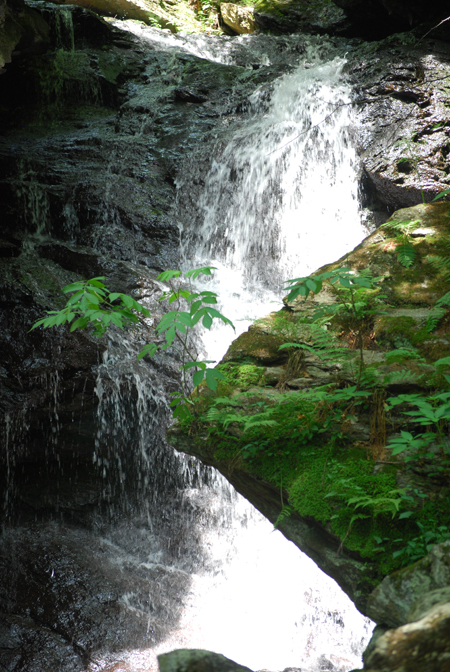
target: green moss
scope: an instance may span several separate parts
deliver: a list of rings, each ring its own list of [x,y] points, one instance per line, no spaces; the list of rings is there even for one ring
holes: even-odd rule
[[[217,367],[225,376],[227,385],[232,389],[237,388],[246,389],[251,386],[256,385],[265,385],[264,374],[265,369],[252,364],[233,365],[232,363],[225,363],[227,364],[222,364]]]
[[[284,341],[281,337],[270,334],[262,333],[254,328],[240,335],[231,345],[224,359],[227,361],[233,361],[251,364],[270,364],[285,360],[288,356],[284,353],[279,351],[279,347]]]

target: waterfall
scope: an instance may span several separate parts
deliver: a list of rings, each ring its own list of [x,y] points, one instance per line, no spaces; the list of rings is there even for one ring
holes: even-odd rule
[[[38,475],[26,464],[16,478],[12,447],[28,424],[27,415],[6,417],[6,512],[20,480],[27,486],[20,494],[26,506],[28,496],[35,508],[18,521],[24,526],[5,530],[7,567],[18,590],[27,583],[16,578],[35,574],[18,571],[34,543],[34,557],[42,557],[43,594],[57,597],[61,636],[86,657],[87,672],[116,669],[157,670],[156,654],[181,647],[213,649],[251,668],[278,670],[288,667],[345,672],[360,665],[360,656],[372,628],[340,589],[213,470],[169,448],[163,436],[170,416],[166,393],[177,388],[178,362],[165,355],[154,357],[151,363],[136,361],[140,335],[130,332],[125,340],[112,332],[92,386],[98,403],[96,418],[77,410],[77,441],[86,436],[86,448],[72,456],[69,429],[64,437],[58,407],[63,379],[56,370],[41,383],[51,393],[42,423],[53,432],[46,448],[49,464]],[[346,59],[328,38],[275,37],[262,35],[225,38],[169,34],[131,22],[119,26],[136,34],[148,49],[189,54],[242,68],[242,75],[274,64],[284,76],[261,84],[229,122],[230,113],[215,125],[211,141],[191,155],[186,169],[179,171],[176,209],[185,268],[208,263],[218,267],[217,276],[207,286],[219,292],[222,311],[243,331],[253,319],[279,307],[285,279],[307,273],[352,249],[363,237],[356,194],[358,164],[352,132],[351,93],[341,77]],[[74,35],[68,9],[63,9],[55,26],[58,79],[50,82],[43,98],[51,109],[57,88],[87,101],[102,99],[97,81],[73,79],[71,62],[88,63],[86,54],[73,51]],[[51,201],[34,168],[22,164],[18,194],[30,236],[27,250],[51,235]],[[101,236],[115,234],[116,207],[106,208],[110,193],[124,179],[119,167],[113,171],[111,157],[109,172],[103,175],[105,208],[92,244],[101,251]],[[63,211],[63,238],[73,238],[80,227],[78,196],[68,188]],[[205,348],[219,360],[234,334],[218,330],[205,335]],[[155,279],[150,270],[145,278],[125,260],[119,274],[131,272],[145,292],[155,295]],[[77,631],[80,620],[74,600],[88,604],[88,618]],[[93,607],[82,581],[90,574],[94,577]],[[65,513],[65,488],[78,497]],[[92,465],[89,439],[95,435],[95,453]],[[98,640],[106,650],[98,652]]]
[[[366,235],[360,221],[356,191],[358,164],[352,136],[350,93],[341,76],[346,60],[336,54],[325,61],[313,43],[300,66],[271,85],[260,87],[248,100],[248,115],[218,136],[206,155],[201,149],[178,179],[177,213],[185,268],[211,263],[219,269],[213,287],[219,293],[223,312],[245,329],[251,320],[274,308],[272,301],[280,301],[284,279],[306,274],[350,251]],[[214,472],[199,474],[194,485],[191,475],[196,464],[178,455],[178,467],[184,473],[183,500],[198,512],[188,523],[193,536],[199,535],[196,561],[188,564],[181,555],[168,557],[155,538],[146,567],[164,566],[166,571],[190,573],[190,582],[183,598],[178,624],[150,649],[131,652],[125,660],[156,670],[156,654],[180,647],[205,648],[220,652],[251,668],[278,670],[289,667],[307,666],[309,670],[349,670],[360,665],[360,656],[370,635],[371,621],[364,619],[338,587]],[[209,354],[218,359],[232,338],[231,332],[216,330],[205,340]],[[122,598],[128,606],[143,609],[133,590]],[[120,562],[138,563],[138,556],[129,552]],[[177,40],[171,36],[159,39],[171,48]],[[222,58],[231,61],[228,50]],[[181,508],[175,515],[184,516]]]

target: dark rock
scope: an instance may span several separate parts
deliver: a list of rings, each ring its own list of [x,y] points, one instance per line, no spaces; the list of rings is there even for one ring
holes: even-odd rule
[[[352,26],[351,34],[360,36],[366,39],[379,39],[393,33],[407,31],[419,25],[423,25],[430,29],[448,17],[448,3],[444,0],[434,0],[430,2],[423,0],[333,0],[334,4],[343,9]]]
[[[160,672],[251,672],[248,668],[238,664],[222,655],[203,650],[180,649],[158,656],[158,660]]]
[[[256,26],[262,30],[269,30],[275,33],[309,32],[321,34],[344,34],[349,26],[343,11],[326,0],[312,3],[307,0],[293,0],[284,3],[268,0],[261,0],[256,3],[254,15]]]
[[[30,55],[43,53],[48,47],[50,43],[49,34],[49,26],[40,14],[25,4],[24,0],[0,0],[0,74],[4,72],[4,63],[10,63],[13,58],[16,60]]]

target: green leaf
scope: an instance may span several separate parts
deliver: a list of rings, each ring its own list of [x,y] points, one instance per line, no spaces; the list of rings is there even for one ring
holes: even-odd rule
[[[213,275],[211,273],[212,270],[216,270],[216,267],[209,266],[205,266],[197,269],[193,269],[185,273],[185,277],[190,278],[190,277],[194,280],[201,274],[209,276]]]
[[[440,199],[445,197],[449,192],[450,194],[450,188],[448,188],[436,196],[431,202],[432,203]]]
[[[192,327],[192,319],[191,315],[186,312],[180,312],[177,318],[179,322],[180,322],[187,327]]]
[[[190,311],[191,316],[195,314],[196,312],[202,305],[202,300],[198,300],[191,304]]]
[[[78,281],[80,282],[73,283],[64,287],[62,290],[63,293],[74,292],[78,292],[83,293],[84,288],[85,284],[83,281]]]
[[[155,344],[153,343],[151,344],[147,344],[140,352],[137,357],[138,361],[147,355],[151,357],[153,357],[159,347]]]
[[[196,387],[203,381],[204,375],[205,375],[203,370],[198,370],[200,371],[196,371],[193,376],[193,383],[194,387]]]
[[[397,259],[401,265],[402,265],[406,268],[412,266],[416,258],[416,251],[414,247],[411,243],[404,243],[396,248],[397,250]]]
[[[89,318],[84,317],[80,317],[71,324],[70,328],[70,332],[72,332],[77,329],[85,329],[89,321]]]
[[[157,279],[163,282],[165,282],[170,279],[178,277],[181,275],[181,271],[177,270],[168,270],[163,272],[157,276]]]
[[[212,318],[207,314],[206,313],[202,321],[203,326],[207,329],[210,329],[212,324]]]
[[[175,327],[171,327],[166,331],[165,338],[168,346],[170,346],[171,345],[174,339],[176,334]]]

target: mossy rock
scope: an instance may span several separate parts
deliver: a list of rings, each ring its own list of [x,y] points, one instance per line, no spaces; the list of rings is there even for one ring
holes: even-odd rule
[[[278,33],[282,33],[302,31],[322,32],[337,32],[345,23],[345,13],[330,0],[257,0],[255,7],[255,18],[257,25],[260,29]]]
[[[281,337],[270,334],[264,333],[256,329],[251,329],[239,336],[232,344],[228,350],[222,361],[223,363],[230,362],[237,362],[249,364],[265,365],[277,364],[286,361],[288,356],[285,352],[278,350],[284,341]]]

